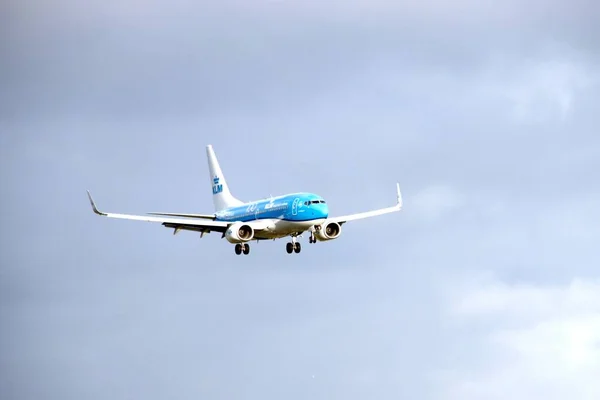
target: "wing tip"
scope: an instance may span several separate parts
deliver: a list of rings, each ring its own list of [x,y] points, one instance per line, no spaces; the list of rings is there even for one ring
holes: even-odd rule
[[[401,192],[399,183],[397,181],[396,185],[397,193],[397,208],[400,209],[401,209],[403,205],[403,201]]]
[[[101,212],[97,207],[93,199],[89,190],[87,190],[87,194],[91,205],[94,213],[98,215],[102,215],[103,216],[107,214],[105,213]]]

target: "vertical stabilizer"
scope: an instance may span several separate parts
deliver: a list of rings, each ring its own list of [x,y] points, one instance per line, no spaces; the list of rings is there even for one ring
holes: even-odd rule
[[[206,150],[210,177],[210,181],[212,189],[213,202],[215,210],[215,212],[231,207],[242,205],[243,202],[233,197],[230,191],[213,149],[211,145],[207,145]]]

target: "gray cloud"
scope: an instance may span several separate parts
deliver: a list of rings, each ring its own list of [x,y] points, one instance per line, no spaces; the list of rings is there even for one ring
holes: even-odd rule
[[[472,73],[494,48],[526,55],[537,50],[540,41],[557,41],[587,49],[586,38],[592,25],[584,22],[596,13],[595,6],[582,2],[580,7],[532,7],[538,12],[530,13],[513,3],[489,9],[481,8],[474,1],[449,6],[434,2],[421,6],[383,2],[368,6],[358,2],[345,6],[317,3],[257,2],[252,6],[176,3],[167,7],[159,2],[141,7],[136,3],[93,3],[84,10],[64,1],[52,11],[38,5],[16,7],[13,28],[8,50],[11,55],[8,69],[16,82],[15,93],[2,109],[25,113],[32,102],[54,110],[71,110],[75,107],[82,112],[104,112],[127,115],[138,112],[212,114],[232,107],[252,110],[280,105],[295,106],[348,80],[359,79],[365,67],[375,61],[394,62],[404,71],[434,68]],[[550,28],[558,31],[548,35]]]

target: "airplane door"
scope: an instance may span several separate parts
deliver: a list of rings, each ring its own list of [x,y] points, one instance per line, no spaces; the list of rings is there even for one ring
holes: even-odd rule
[[[300,199],[299,198],[295,198],[292,205],[292,215],[297,215],[298,203]]]

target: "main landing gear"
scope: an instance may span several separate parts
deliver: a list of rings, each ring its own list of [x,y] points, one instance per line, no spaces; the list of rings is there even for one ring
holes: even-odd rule
[[[235,245],[235,252],[238,256],[239,255],[243,252],[244,256],[245,255],[249,254],[250,250],[250,247],[248,243],[240,244],[239,243]]]
[[[301,250],[301,246],[300,242],[288,242],[286,245],[286,250],[288,254],[291,254],[293,252],[299,253]]]
[[[289,254],[293,253],[291,252],[300,253],[301,249],[301,243],[296,241],[296,236],[292,236],[292,242],[288,242],[286,245],[286,250],[288,254]]]

